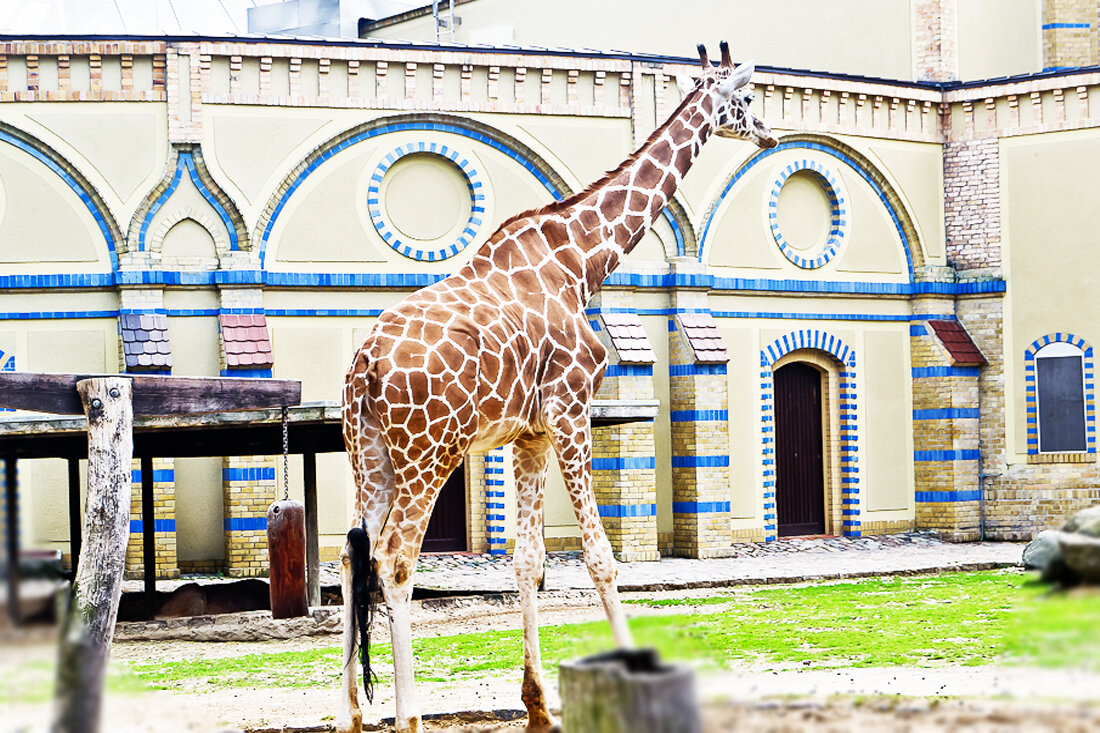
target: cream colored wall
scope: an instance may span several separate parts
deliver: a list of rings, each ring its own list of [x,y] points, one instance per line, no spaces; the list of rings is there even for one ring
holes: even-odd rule
[[[709,42],[713,58],[718,58],[717,40],[729,40],[735,60],[755,59],[758,64],[905,79],[912,77],[909,0],[773,0],[769,2],[704,3],[674,6],[654,0],[631,3],[628,10],[616,3],[524,3],[519,0],[479,0],[455,7],[455,14],[463,19],[455,38],[460,43],[514,44],[580,48],[615,49],[628,48],[639,52],[694,57],[696,43]],[[430,16],[373,31],[372,37],[424,41],[436,39]]]
[[[67,373],[100,373],[117,371],[115,322],[108,319],[88,319],[77,322],[57,320],[21,323],[17,330],[9,331],[5,341],[13,345],[19,371]],[[33,496],[33,501],[21,502],[20,530],[26,546],[67,550],[69,531],[67,461],[52,459],[48,460],[23,460],[19,462],[19,479],[23,496]]]
[[[758,329],[735,319],[719,320],[721,336],[725,341],[730,358],[727,368],[729,390],[728,399],[730,450],[730,488],[731,516],[735,525],[741,520],[762,518],[763,500],[762,452],[760,374]]]
[[[1038,72],[1042,70],[1041,16],[1042,0],[958,0],[958,32],[959,78],[964,81]]]
[[[1054,332],[1073,333],[1095,347],[1100,344],[1096,315],[1100,310],[1100,270],[1095,266],[1096,232],[1100,231],[1100,213],[1096,207],[1095,193],[1100,187],[1100,130],[1084,130],[1002,139],[1001,148],[1002,253],[1008,286],[1005,299],[1005,325],[1006,443],[1010,452],[1009,460],[1024,461],[1026,452],[1024,354],[1034,340]]]
[[[909,353],[908,324],[865,326],[857,363],[857,403],[861,413],[859,459],[861,495],[864,501],[865,521],[891,521],[912,516],[915,487],[912,430],[911,363]],[[903,515],[895,517],[889,510],[902,511]]]
[[[124,232],[138,206],[151,189],[163,175],[168,156],[167,107],[161,102],[113,102],[109,104],[50,102],[5,102],[0,108],[0,120],[29,133],[46,143],[74,165],[97,190]],[[5,144],[0,144],[0,151],[16,150]],[[97,246],[102,244],[102,236],[95,230]],[[57,175],[49,173],[68,191]],[[84,211],[83,205],[76,205],[75,211]]]

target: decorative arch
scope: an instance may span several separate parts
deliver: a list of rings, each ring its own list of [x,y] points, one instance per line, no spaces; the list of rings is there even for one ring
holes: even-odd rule
[[[196,212],[188,205],[173,212],[168,216],[152,235],[148,243],[148,251],[163,253],[163,247],[165,239],[170,231],[178,224],[184,221],[190,220],[199,226],[209,234],[213,241],[216,252],[219,258],[231,249],[228,236],[222,227],[210,217],[201,212]]]
[[[573,193],[570,187],[552,167],[534,150],[519,140],[495,128],[476,121],[451,115],[425,113],[398,115],[376,119],[345,131],[318,146],[289,173],[278,188],[276,194],[265,207],[256,227],[254,238],[259,241],[261,268],[265,263],[267,246],[275,224],[288,201],[309,176],[328,160],[351,146],[389,133],[410,131],[443,132],[462,136],[484,144],[504,154],[530,172],[557,201],[566,198]]]
[[[736,185],[753,167],[775,154],[792,149],[811,150],[831,156],[847,166],[870,186],[887,210],[902,242],[906,257],[909,280],[913,280],[915,268],[923,267],[925,263],[916,228],[900,196],[887,179],[867,157],[853,148],[827,136],[806,134],[794,134],[783,137],[776,148],[758,151],[744,162],[725,182],[718,196],[708,209],[699,238],[698,260],[702,262],[717,213],[725,199]]]
[[[121,231],[114,217],[96,189],[80,171],[59,153],[47,144],[28,133],[6,123],[0,122],[0,140],[24,151],[45,165],[63,180],[66,184],[80,199],[95,221],[105,241],[113,270],[118,270],[118,249],[124,246]]]
[[[136,252],[152,251],[154,241],[160,244],[167,229],[162,227],[151,233],[150,227],[154,218],[175,192],[186,175],[202,196],[217,213],[226,235],[216,233],[219,228],[189,212],[173,212],[172,225],[187,217],[198,220],[213,236],[220,257],[229,251],[250,250],[248,230],[238,208],[232,200],[214,180],[205,164],[200,146],[186,144],[173,147],[174,156],[162,180],[150,191],[136,211],[130,225],[127,241],[131,250]]]
[[[1096,454],[1096,410],[1095,387],[1095,367],[1093,347],[1084,339],[1071,333],[1056,332],[1035,340],[1024,352],[1025,366],[1025,402],[1027,454],[1032,455],[1039,455],[1038,394],[1036,363],[1037,354],[1044,348],[1052,344],[1065,343],[1081,351],[1084,383],[1086,454]]]
[[[676,244],[675,256],[698,257],[698,241],[688,213],[685,207],[675,193],[661,213],[663,217],[673,230]],[[666,257],[672,254],[666,251]]]
[[[810,350],[829,354],[838,362],[840,431],[839,440],[841,525],[843,536],[856,537],[861,535],[858,452],[858,415],[856,393],[856,353],[840,339],[821,329],[801,329],[777,338],[760,351],[761,406],[764,518],[766,542],[777,540],[774,372],[776,364],[786,355],[799,350]]]

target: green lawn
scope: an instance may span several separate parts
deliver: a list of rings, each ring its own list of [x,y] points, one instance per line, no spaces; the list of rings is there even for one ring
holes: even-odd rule
[[[781,668],[801,666],[803,662],[842,666],[914,666],[999,664],[1084,667],[1100,673],[1100,594],[1052,594],[1015,570],[931,576],[869,579],[803,586],[743,587],[698,598],[633,602],[656,607],[700,606],[699,612],[640,616],[630,622],[637,644],[656,647],[667,660],[690,660],[719,667],[751,661]],[[336,646],[315,650],[166,663],[130,663],[115,671],[140,680],[151,687],[195,690],[231,687],[326,687],[338,684],[341,654]],[[518,629],[415,640],[418,680],[449,680],[514,671],[522,666],[522,637]],[[613,646],[606,622],[541,627],[544,667],[553,675],[559,661],[605,650]],[[390,675],[390,647],[376,644],[372,655],[383,682]]]

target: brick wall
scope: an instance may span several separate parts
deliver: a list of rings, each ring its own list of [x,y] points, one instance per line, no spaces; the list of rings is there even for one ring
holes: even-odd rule
[[[1096,38],[1097,3],[1093,0],[1044,0],[1042,10],[1043,69],[1058,69],[1093,65],[1097,63]]]
[[[275,461],[271,456],[240,456],[225,458],[223,464],[225,559],[225,573],[232,577],[254,577],[268,574],[268,561],[266,523],[267,508],[277,499]]]
[[[958,78],[958,17],[957,0],[916,0],[913,6],[914,38],[914,57],[917,79],[924,81],[950,81]]]
[[[948,260],[958,270],[997,267],[1001,266],[1000,182],[999,143],[996,137],[981,139],[946,142],[943,149],[945,234]]]

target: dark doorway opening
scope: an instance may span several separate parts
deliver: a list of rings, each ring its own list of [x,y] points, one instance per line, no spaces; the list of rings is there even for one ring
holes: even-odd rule
[[[774,374],[776,429],[776,457],[777,483],[776,492],[777,530],[779,536],[793,536],[825,533],[825,521],[821,373],[812,366],[802,363],[792,363],[776,370]]]
[[[428,525],[421,548],[421,552],[462,552],[467,550],[466,493],[465,464],[461,463],[452,473],[441,490]]]

